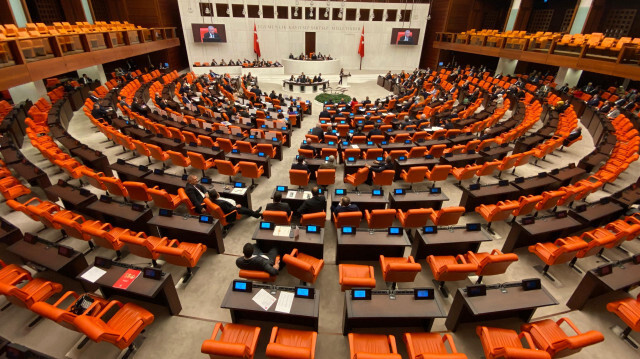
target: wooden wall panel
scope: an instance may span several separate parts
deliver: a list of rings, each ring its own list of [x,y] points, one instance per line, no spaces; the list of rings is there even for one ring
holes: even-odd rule
[[[0,23],[3,24],[15,24],[15,19],[14,19],[10,4],[9,5],[9,0],[0,0]]]
[[[433,0],[431,4],[430,14],[432,19],[427,21],[427,25],[420,62],[420,67],[425,68],[429,67],[433,68],[437,65],[440,54],[440,49],[433,48],[433,43],[436,38],[436,32],[440,32],[445,31],[448,14],[451,0]]]
[[[451,0],[450,9],[447,16],[447,23],[445,31],[450,32],[462,32],[468,30],[468,25],[470,21],[471,16],[475,1],[476,0]]]

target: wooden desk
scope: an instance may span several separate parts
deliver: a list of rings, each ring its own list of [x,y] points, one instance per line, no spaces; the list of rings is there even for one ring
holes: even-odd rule
[[[255,240],[260,249],[266,252],[272,248],[277,248],[280,255],[289,254],[295,247],[301,252],[312,256],[321,259],[323,258],[324,228],[320,228],[320,233],[307,233],[305,227],[303,226],[299,228],[299,238],[293,238],[273,235],[273,230],[268,230],[260,229],[258,224],[251,240]]]
[[[563,238],[575,233],[582,225],[582,223],[568,215],[567,217],[560,219],[553,217],[538,219],[533,224],[523,225],[518,221],[512,224],[511,229],[501,251],[507,253],[513,252],[515,249],[528,246],[540,242],[545,242],[554,241],[558,238]]]
[[[150,140],[155,137],[155,135],[149,131],[147,130],[131,126],[130,127],[126,127],[122,129],[122,131],[125,135],[130,136],[135,139],[138,140],[142,141],[146,143],[151,143]]]
[[[10,245],[22,239],[23,235],[21,231],[15,226],[0,216],[0,243],[4,243]]]
[[[601,277],[596,274],[594,269],[587,271],[569,299],[567,303],[568,307],[574,310],[579,310],[583,309],[589,299],[608,293],[621,290],[628,291],[630,287],[640,284],[640,265],[636,265],[630,262],[622,266],[614,265],[612,273]]]
[[[632,184],[624,189],[613,194],[610,198],[615,202],[621,205],[625,208],[628,208],[634,204],[640,202],[640,187],[634,189],[633,186],[636,184]]]
[[[48,175],[38,167],[33,164],[24,158],[22,161],[6,165],[15,171],[19,177],[21,177],[27,181],[30,185],[39,187],[45,189],[51,185]]]
[[[197,153],[202,155],[206,159],[216,159],[225,160],[225,155],[222,150],[215,150],[211,148],[203,146],[195,146],[187,145],[183,148],[185,157],[187,151]]]
[[[559,173],[555,174],[551,174],[549,175],[559,181],[559,188],[563,186],[567,186],[576,182],[580,180],[586,176],[586,171],[579,167],[570,168],[567,167],[560,169]]]
[[[535,134],[528,137],[522,138],[516,142],[513,150],[513,154],[525,152],[530,150],[537,146],[540,143],[545,140],[545,137],[540,135]]]
[[[391,190],[388,196],[389,200],[389,208],[398,209],[405,211],[416,208],[431,208],[435,210],[441,209],[443,202],[450,200],[444,193],[434,194],[430,193],[430,191],[415,191],[407,190],[404,195],[397,195]]]
[[[542,178],[536,176],[534,177],[526,178],[523,182],[519,183],[512,182],[513,186],[521,190],[520,196],[538,195],[545,191],[555,189],[560,187],[557,179],[553,177],[549,176],[542,177]]]
[[[251,143],[254,147],[258,144],[269,144],[273,146],[276,150],[276,156],[272,158],[280,161],[283,159],[282,142],[280,141],[271,141],[266,139],[258,138],[250,139],[252,138],[246,138],[245,141]]]
[[[113,174],[109,166],[109,160],[105,155],[98,151],[96,151],[83,145],[70,150],[71,155],[80,159],[84,165],[98,172],[103,172],[105,176],[113,177]]]
[[[383,149],[385,152],[389,152],[395,150],[403,150],[408,152],[412,148],[416,146],[413,142],[407,143],[402,142],[398,143],[393,143],[381,144],[379,147]]]
[[[58,248],[54,246],[49,246],[45,243],[37,242],[33,244],[28,243],[23,240],[19,240],[6,249],[15,254],[21,258],[24,263],[31,262],[63,275],[74,278],[88,267],[88,264],[83,253],[74,250],[72,257],[66,257],[58,254]]]
[[[199,222],[198,218],[194,218],[190,217],[186,219],[181,216],[175,215],[171,217],[155,216],[147,223],[150,229],[156,236],[174,238],[182,241],[192,243],[201,243],[205,245],[210,249],[214,249],[220,254],[224,253],[225,249],[223,240],[221,224],[217,219],[213,219],[213,223],[209,224]]]
[[[277,301],[266,311],[259,307],[252,299],[259,290],[254,283],[253,293],[235,292],[232,289],[233,283],[231,283],[221,304],[221,308],[230,309],[231,318],[233,323],[237,323],[244,320],[276,322],[279,326],[296,325],[310,327],[317,332],[319,317],[319,299],[320,291],[316,288],[314,299],[298,298],[294,298],[290,313],[275,312]],[[283,289],[278,288],[274,297],[278,298]],[[270,289],[264,289],[269,293]]]
[[[401,175],[403,170],[408,172],[411,167],[421,166],[425,166],[432,170],[435,165],[440,164],[440,158],[433,158],[429,159],[422,157],[416,158],[409,158],[404,161],[399,161],[395,160],[393,161],[395,168],[396,174],[394,180],[401,180]]]
[[[469,190],[468,186],[460,188],[463,192],[459,206],[465,207],[465,212],[473,212],[478,205],[485,204],[494,204],[500,201],[516,199],[520,196],[520,190],[511,184],[504,186],[496,185],[483,186],[477,190]]]
[[[114,296],[119,296],[132,299],[154,303],[166,307],[171,315],[178,315],[182,308],[171,274],[166,273],[164,277],[159,280],[144,278],[142,272],[126,290],[115,288],[113,286],[128,269],[115,265],[108,269],[103,269],[107,272],[95,282],[93,283],[82,278],[82,274],[94,267],[92,265],[76,277],[81,283],[85,291],[92,292],[99,289],[105,299]]]
[[[422,229],[416,229],[412,236],[412,246],[411,255],[417,260],[424,259],[429,255],[453,255],[464,254],[468,251],[477,252],[481,243],[484,242],[492,241],[492,237],[487,234],[483,228],[481,231],[467,231],[466,228],[456,228],[450,230],[444,227],[438,229],[437,234],[424,234]]]
[[[588,206],[584,212],[569,211],[569,215],[582,223],[584,228],[594,228],[602,226],[618,218],[624,211],[624,209],[621,205],[614,202],[610,202],[606,204],[602,204],[598,203],[593,205]]]
[[[256,163],[258,167],[262,166],[264,170],[264,176],[270,179],[271,175],[271,170],[270,157],[261,157],[256,154],[240,153],[225,153],[227,160],[231,161],[234,165],[241,161],[244,161]]]
[[[396,236],[388,235],[387,229],[377,230],[370,235],[368,228],[357,228],[355,234],[351,235],[343,235],[339,229],[337,235],[336,264],[345,261],[378,261],[381,254],[387,257],[403,257],[406,247],[410,247],[411,244],[405,231],[401,229],[404,234]]]
[[[453,167],[464,167],[467,165],[474,164],[475,162],[483,157],[482,155],[477,153],[470,154],[464,153],[459,154],[455,154],[449,157],[444,156],[440,157],[440,163],[444,165],[450,165]]]
[[[370,211],[376,209],[386,209],[387,205],[387,200],[385,196],[373,196],[371,192],[360,192],[359,194],[355,192],[346,192],[346,194],[350,199],[351,203],[357,205],[359,209],[363,212],[363,220],[364,218],[364,212],[367,208]],[[330,207],[338,204],[342,196],[340,195],[336,195],[334,190],[330,195],[331,202]]]
[[[87,196],[80,195],[79,191],[70,186],[63,187],[59,185],[54,185],[49,187],[45,188],[45,193],[48,199],[53,202],[57,201],[59,198],[63,203],[65,209],[73,211],[81,211],[90,204],[98,200],[97,196],[91,193]]]
[[[483,322],[491,320],[509,318],[518,318],[524,322],[529,322],[537,308],[559,304],[556,300],[544,287],[538,290],[523,291],[522,287],[513,287],[507,288],[505,294],[499,289],[487,289],[486,296],[468,297],[461,287],[456,292],[445,323],[448,330],[455,332],[461,323],[470,323]]]
[[[126,163],[122,164],[117,163],[112,163],[109,167],[113,170],[118,174],[118,178],[123,182],[128,181],[140,182],[144,182],[143,178],[153,172],[150,170],[143,171],[138,168],[138,166]]]
[[[389,294],[371,294],[371,300],[359,300],[353,301],[351,298],[351,289],[344,292],[345,298],[343,325],[343,334],[345,336],[355,328],[360,328],[383,327],[389,328],[402,327],[422,327],[426,332],[430,332],[435,318],[442,318],[446,317],[446,313],[441,304],[439,299],[429,300],[415,300],[413,294],[396,294],[396,299],[393,300],[389,298]]]
[[[147,139],[144,141],[160,147],[161,147],[164,152],[169,150],[182,153],[185,146],[184,142],[175,142],[174,139],[163,137],[155,136]]]
[[[84,208],[82,212],[102,222],[109,223],[115,227],[126,228],[138,232],[148,230],[147,222],[154,216],[150,208],[145,208],[141,213],[132,209],[130,204],[123,204],[115,202],[107,203],[98,200],[93,202]]]

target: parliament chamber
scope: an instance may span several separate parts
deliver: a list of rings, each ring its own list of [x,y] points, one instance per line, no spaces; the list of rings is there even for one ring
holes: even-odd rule
[[[636,358],[640,349],[640,95],[640,4],[610,0],[461,0],[197,1],[0,0],[0,358],[9,358],[499,358]]]

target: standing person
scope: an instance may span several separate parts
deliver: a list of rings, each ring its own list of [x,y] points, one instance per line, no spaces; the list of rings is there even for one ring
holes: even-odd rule
[[[342,85],[343,82],[344,70],[345,69],[341,68],[339,76],[340,76],[339,85]]]

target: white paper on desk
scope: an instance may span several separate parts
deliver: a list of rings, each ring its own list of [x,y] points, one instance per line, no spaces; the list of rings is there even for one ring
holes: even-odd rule
[[[269,309],[271,306],[276,300],[276,298],[263,289],[260,289],[256,295],[252,298],[253,301],[258,304],[261,308],[265,310],[265,311]]]
[[[286,198],[291,199],[296,197],[296,191],[288,191],[286,197]]]
[[[94,283],[103,276],[106,272],[106,271],[100,268],[96,267],[93,267],[90,269],[81,276],[84,279],[92,283]]]
[[[277,226],[274,228],[273,235],[274,236],[278,236],[289,237],[291,231],[291,227],[289,226]]]
[[[359,149],[359,146],[356,144],[352,144],[351,147],[355,149]]]
[[[232,194],[244,195],[247,189],[248,188],[233,188],[231,191]]]
[[[304,191],[303,194],[303,199],[308,199],[312,197],[312,195],[311,191]]]
[[[289,292],[281,291],[275,308],[274,310],[277,312],[288,313],[290,313],[294,297],[294,293],[293,292]]]

